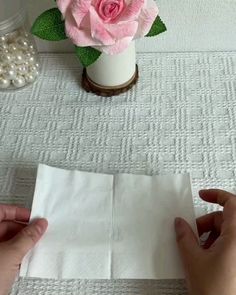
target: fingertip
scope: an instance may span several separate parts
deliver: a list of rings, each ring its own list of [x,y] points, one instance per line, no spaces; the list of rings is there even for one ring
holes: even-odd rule
[[[31,212],[28,208],[20,207],[16,207],[16,220],[19,221],[29,221]]]
[[[207,189],[203,189],[199,190],[199,195],[201,198],[205,198],[204,197],[208,191]]]
[[[40,218],[36,220],[31,224],[34,225],[36,227],[39,234],[42,235],[44,234],[48,226],[48,222],[47,219],[43,218]]]
[[[186,233],[188,230],[188,223],[182,218],[179,217],[175,218],[175,223],[174,221],[175,227],[176,236],[177,240],[181,239]]]
[[[222,206],[224,206],[227,201],[233,197],[235,197],[234,195],[226,191],[219,189],[208,189],[206,190],[200,190],[199,193],[200,197],[205,201],[212,203],[218,204]]]
[[[183,219],[180,217],[176,217],[174,222],[175,228],[180,228],[178,227],[182,226],[182,224],[184,220],[185,219]]]
[[[203,189],[199,190],[199,195],[202,200],[207,202],[214,203],[216,202],[216,193],[217,193],[215,189]]]

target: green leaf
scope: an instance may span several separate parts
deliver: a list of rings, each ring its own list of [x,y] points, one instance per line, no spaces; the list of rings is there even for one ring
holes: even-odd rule
[[[100,57],[101,53],[101,52],[91,47],[81,47],[75,46],[75,48],[76,54],[83,66],[86,67],[92,64]]]
[[[165,25],[162,21],[160,17],[158,16],[157,16],[149,32],[146,36],[146,37],[150,37],[155,36],[162,33],[166,31],[167,29]]]
[[[48,40],[51,41],[58,41],[62,40],[67,39],[67,37],[65,33],[65,26],[61,13],[58,8],[53,8],[46,11],[39,16],[35,21],[31,29],[32,34],[33,34],[42,39]]]

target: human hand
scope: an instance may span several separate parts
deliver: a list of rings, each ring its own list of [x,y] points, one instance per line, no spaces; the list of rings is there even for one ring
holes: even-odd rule
[[[212,189],[210,190],[203,190],[198,193],[202,199],[211,203],[217,203],[224,207],[223,212],[214,212],[201,217],[197,219],[197,223],[199,236],[207,232],[211,233],[203,246],[199,245],[198,239],[187,222],[181,218],[177,218],[175,222],[176,235],[177,241],[185,272],[188,290],[190,295],[236,295],[236,196],[230,193],[220,190]]]
[[[47,226],[47,221],[44,219],[39,219],[27,226],[30,216],[30,211],[27,209],[14,206],[0,205],[0,295],[7,295],[9,292],[13,284],[19,269],[21,263],[23,258],[31,248],[33,248],[38,241],[46,230]]]

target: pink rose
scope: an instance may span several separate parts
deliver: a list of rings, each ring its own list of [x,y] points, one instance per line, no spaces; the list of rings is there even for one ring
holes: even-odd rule
[[[82,47],[89,46],[94,47],[101,51],[111,55],[120,53],[127,48],[132,40],[145,36],[149,31],[154,21],[158,14],[158,9],[154,0],[57,0],[57,5],[65,20],[66,33],[75,45]]]

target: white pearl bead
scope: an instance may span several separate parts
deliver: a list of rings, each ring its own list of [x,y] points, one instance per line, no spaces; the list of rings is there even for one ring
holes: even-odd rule
[[[2,77],[0,77],[0,87],[1,89],[5,89],[9,87],[10,85],[10,80],[6,79]]]
[[[1,36],[0,38],[0,42],[3,43],[7,41],[7,38],[5,36]]]
[[[28,60],[29,63],[31,64],[35,64],[36,60],[35,61],[35,57],[31,56]]]
[[[16,75],[16,72],[14,70],[8,69],[10,70],[6,70],[3,76],[3,78],[9,79],[10,80],[15,79]]]
[[[34,56],[36,55],[36,51],[32,51],[34,50],[30,51],[31,55]]]
[[[16,41],[20,48],[22,48],[24,50],[28,49],[29,43],[27,39],[23,37],[18,37],[16,40]]]
[[[9,63],[13,60],[13,56],[9,53],[3,53],[2,55],[1,53],[0,59],[2,62]]]
[[[14,43],[10,43],[12,44],[9,44],[8,49],[10,52],[15,53],[18,49],[18,48]]]
[[[29,47],[30,52],[31,51],[34,51],[35,49],[33,45],[31,44]]]
[[[31,83],[35,81],[36,77],[35,74],[29,73],[25,75],[25,79],[27,83]]]
[[[30,71],[35,72],[39,69],[34,65],[33,65],[31,66],[30,67]]]
[[[13,79],[16,77],[16,71],[10,68],[5,68],[5,71],[3,76],[4,78],[12,80]]]
[[[26,82],[24,77],[22,76],[17,76],[12,82],[15,87],[19,88],[25,86],[25,84]]]
[[[11,54],[8,49],[5,49],[1,51],[1,55],[3,55],[2,59],[3,58],[6,60],[3,61],[7,62],[7,60],[5,59],[5,55],[7,55]]]
[[[39,63],[35,63],[35,65],[34,66],[38,69],[40,67]]]
[[[27,74],[28,72],[28,67],[24,64],[20,65],[17,67],[17,70],[18,74],[23,75]]]
[[[8,49],[8,45],[5,43],[0,43],[0,51],[4,51]]]
[[[16,65],[13,63],[9,64],[7,64],[6,63],[5,68],[10,69],[16,71]]]
[[[24,54],[27,59],[28,59],[33,56],[32,55],[30,52],[29,52],[27,52]]]
[[[18,52],[15,56],[15,59],[14,60],[16,64],[20,64],[24,63],[24,57],[22,53]]]

